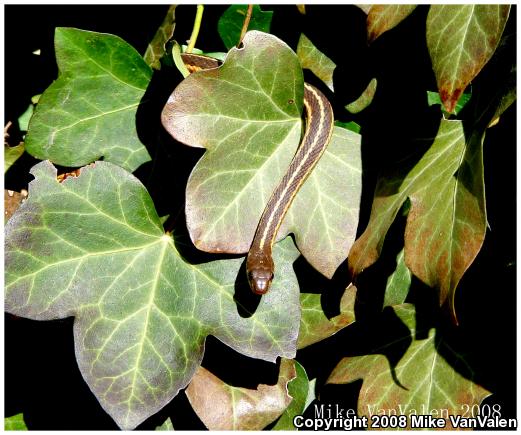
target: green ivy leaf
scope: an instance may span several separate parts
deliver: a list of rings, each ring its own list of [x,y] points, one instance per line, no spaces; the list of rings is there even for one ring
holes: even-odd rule
[[[22,142],[15,146],[9,146],[9,136],[10,138],[9,130],[13,124],[9,121],[4,128],[4,175],[9,169],[18,159],[24,152],[24,143]],[[19,120],[20,127],[21,129],[22,125]],[[22,115],[20,118],[24,117]]]
[[[298,192],[278,233],[278,241],[290,233],[294,234],[296,243],[300,251],[309,263],[326,277],[331,278],[339,266],[345,259],[355,239],[358,221],[361,192],[361,136],[349,130],[335,126],[331,140],[326,150],[315,168]]]
[[[173,137],[187,145],[207,148],[206,152],[191,173],[187,187],[186,205],[187,225],[193,242],[199,249],[210,252],[246,253],[249,249],[260,217],[268,198],[287,169],[300,140],[303,91],[302,71],[297,58],[288,46],[274,36],[254,31],[246,33],[243,49],[231,49],[224,64],[219,68],[195,73],[185,79],[172,94],[163,112],[163,124]],[[278,240],[293,232],[300,251],[316,269],[330,278],[345,257],[354,238],[357,226],[361,186],[360,136],[344,129],[335,127],[330,144],[319,162],[296,196],[279,231]]]
[[[23,142],[18,145],[14,146],[4,146],[4,175],[8,171],[11,166],[21,157],[24,152],[25,147]]]
[[[25,142],[27,152],[40,159],[48,159],[63,166],[74,167],[82,166],[102,157],[106,160],[132,171],[151,158],[139,139],[136,129],[136,112],[151,78],[151,70],[136,50],[117,36],[86,31],[70,28],[57,28],[55,35],[56,56],[60,74],[58,78],[43,94],[31,120]]]
[[[376,261],[381,251],[386,234],[402,205],[409,196],[411,203],[411,209],[408,214],[405,238],[405,261],[409,269],[424,282],[439,289],[441,303],[447,303],[455,320],[454,297],[457,284],[480,250],[486,232],[486,218],[483,175],[482,144],[484,134],[480,129],[470,133],[464,130],[462,121],[442,120],[436,137],[430,148],[414,166],[396,171],[387,176],[381,177],[377,184],[369,223],[365,231],[354,244],[349,256],[349,266],[352,274],[356,275]]]
[[[398,255],[396,259],[396,270],[388,277],[385,291],[383,307],[388,306],[400,305],[404,303],[409,291],[411,282],[411,273],[405,263],[403,249]]]
[[[168,10],[164,20],[156,32],[151,42],[148,45],[144,57],[145,62],[153,68],[159,70],[161,67],[160,59],[164,56],[166,50],[165,45],[173,35],[176,23],[175,18],[175,10],[178,5],[171,5]]]
[[[338,127],[346,129],[358,134],[361,130],[361,126],[355,122],[354,121],[346,122],[338,121],[338,120],[333,124]]]
[[[450,114],[444,110],[443,103],[440,96],[438,92],[427,91],[427,101],[429,106],[438,105],[442,105],[442,111],[447,118]],[[457,102],[453,111],[453,115],[457,115],[469,101],[472,95],[471,93],[463,93]]]
[[[496,102],[497,106],[495,112],[490,121],[489,126],[493,125],[497,122],[499,118],[504,112],[507,109],[513,104],[517,97],[517,86],[516,82],[517,76],[517,67],[514,65],[505,80],[502,89],[498,92],[499,95]]]
[[[173,431],[174,429],[171,419],[170,418],[167,418],[163,424],[155,428],[157,429],[154,430],[159,431]]]
[[[407,304],[393,307],[396,314],[407,328],[407,334],[397,339],[393,336],[393,342],[388,343],[389,347],[412,341],[404,354],[395,366],[391,366],[388,358],[381,351],[377,354],[343,358],[330,375],[327,384],[347,384],[362,378],[363,382],[358,399],[358,415],[363,416],[384,412],[389,415],[393,413],[400,415],[419,414],[430,414],[432,410],[446,410],[447,415],[463,415],[467,406],[479,405],[490,393],[479,385],[473,382],[473,373],[461,356],[454,354],[444,341],[436,338],[435,330],[432,328],[426,339],[416,339],[415,319],[416,313],[412,305]],[[457,368],[450,366],[443,355],[458,361],[462,367]],[[451,429],[450,420],[446,417],[447,429]],[[465,376],[461,374],[464,369]]]
[[[370,9],[367,12],[367,23],[368,43],[371,43],[385,32],[392,29],[412,13],[416,6],[417,5],[409,5],[403,4],[401,5],[371,5]]]
[[[336,64],[319,50],[316,47],[304,34],[301,34],[298,44],[296,53],[303,69],[309,69],[333,91],[334,91],[333,82],[333,74]]]
[[[295,364],[293,360],[282,359],[280,366],[279,377],[276,385],[259,385],[256,390],[230,386],[202,367],[196,373],[186,391],[189,402],[196,413],[209,430],[261,430],[280,416],[293,399],[288,393],[288,383],[297,376]]]
[[[314,398],[314,384],[310,383],[305,369],[296,361],[294,361],[296,372],[296,377],[288,383],[287,389],[289,394],[292,398],[291,402],[272,429],[273,430],[296,430],[296,429],[293,423],[293,418],[298,415],[302,415],[307,407]]]
[[[218,32],[227,50],[238,44],[242,28],[246,15],[248,5],[231,5],[223,14],[219,20],[218,25]],[[259,5],[253,5],[252,13],[249,25],[248,26],[248,30],[256,30],[268,33],[270,32],[271,23],[273,12],[271,11],[262,11]]]
[[[20,413],[13,416],[4,418],[4,430],[7,431],[23,431],[28,430],[26,425],[24,421],[23,413]]]
[[[175,65],[179,72],[181,73],[184,78],[189,77],[190,73],[183,60],[181,54],[182,54],[180,45],[176,42],[178,41],[173,41],[172,46],[172,58]]]
[[[442,169],[438,157],[428,153],[417,168],[439,170],[438,175],[431,173],[429,185],[417,186],[411,187],[411,209],[408,216],[405,234],[405,261],[408,268],[425,283],[440,290],[440,303],[448,303],[452,316],[456,319],[454,304],[456,286],[466,270],[474,260],[484,241],[487,223],[485,201],[483,163],[483,147],[484,133],[476,130],[468,137],[461,122],[454,124],[443,121],[431,151],[438,150],[445,159]],[[419,174],[414,170],[410,175],[414,177]]]
[[[427,43],[440,95],[447,112],[452,113],[459,98],[467,86],[476,76],[492,56],[498,45],[509,15],[510,5],[502,5],[468,4],[466,5],[431,5],[427,20]]]
[[[34,106],[33,104],[29,104],[27,108],[24,112],[18,119],[18,123],[20,131],[25,132],[28,130],[29,121],[33,114],[34,110]]]
[[[377,79],[373,78],[369,83],[366,88],[357,100],[345,106],[346,110],[353,114],[359,113],[370,105],[374,97],[376,91],[377,85]]]
[[[81,373],[102,406],[124,430],[133,428],[160,409],[188,384],[203,357],[205,337],[210,334],[244,355],[271,361],[280,356],[292,358],[295,354],[300,314],[298,286],[292,265],[298,254],[290,238],[277,245],[273,257],[280,273],[274,279],[272,291],[262,297],[255,312],[248,317],[241,316],[234,298],[239,290],[249,291],[245,278],[236,280],[244,258],[215,261],[196,265],[188,264],[179,254],[170,236],[165,235],[151,199],[142,184],[128,172],[108,162],[99,162],[81,169],[79,177],[68,177],[61,183],[57,181],[55,168],[46,160],[31,170],[36,179],[29,184],[29,197],[7,223],[5,238],[5,310],[13,314],[37,320],[47,320],[73,316],[76,356]]]
[[[330,319],[327,318],[322,308],[320,300],[320,294],[305,293],[301,294],[302,317],[298,340],[298,349],[301,349],[331,336],[355,321],[355,314],[354,309],[356,298],[356,287],[351,284],[346,290],[343,295],[340,302],[340,314]]]
[[[193,54],[199,54],[217,59],[221,61],[223,63],[225,59],[227,54],[226,52],[206,52],[202,50],[195,47],[191,50]],[[182,46],[181,44],[181,52],[186,52],[188,46],[183,44]]]

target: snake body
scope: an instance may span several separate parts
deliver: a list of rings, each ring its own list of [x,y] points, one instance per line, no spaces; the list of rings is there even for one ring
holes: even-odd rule
[[[274,275],[274,265],[272,257],[272,246],[276,238],[280,226],[296,194],[313,169],[325,150],[332,134],[334,117],[330,103],[320,91],[311,85],[304,83],[304,104],[306,111],[306,129],[301,143],[290,164],[289,168],[269,199],[262,214],[251,246],[247,257],[246,268],[249,284],[254,293],[263,294],[268,291]]]
[[[304,82],[304,103],[306,114],[306,129],[302,140],[297,151],[294,156],[286,173],[271,195],[265,207],[258,224],[255,235],[247,255],[246,266],[247,277],[251,289],[254,293],[262,295],[268,291],[274,276],[275,267],[272,256],[272,247],[277,235],[280,226],[296,194],[313,169],[325,150],[332,134],[334,118],[332,107],[326,97],[316,87]],[[219,66],[219,61],[208,57],[190,54],[182,54],[183,61],[190,72]],[[169,116],[164,116],[162,120],[167,120]],[[169,109],[165,107],[164,112]]]

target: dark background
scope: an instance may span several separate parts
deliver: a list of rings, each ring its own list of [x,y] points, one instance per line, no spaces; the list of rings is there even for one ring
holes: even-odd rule
[[[427,6],[420,6],[406,20],[368,47],[365,38],[365,14],[354,6],[306,6],[307,16],[300,15],[294,6],[263,6],[263,10],[275,10],[271,30],[295,50],[301,31],[336,63],[334,96],[311,74],[306,73],[306,79],[321,88],[333,102],[337,120],[354,120],[362,126],[363,190],[359,235],[367,224],[377,174],[391,163],[407,155],[424,151],[427,144],[414,138],[434,136],[440,119],[439,107],[427,107],[425,93],[436,88],[424,37]],[[438,342],[448,342],[452,348],[466,357],[479,383],[494,393],[484,402],[501,405],[503,417],[516,417],[516,249],[516,108],[512,106],[487,134],[484,147],[485,179],[489,227],[483,248],[459,285],[456,302],[460,323],[458,328],[451,326],[438,312],[433,291],[414,279],[408,300],[417,304],[419,327],[438,326]],[[29,429],[117,429],[116,425],[100,406],[81,377],[75,360],[72,331],[73,319],[39,322],[5,315],[5,416],[22,412]],[[5,121],[15,121],[26,110],[32,96],[43,92],[58,75],[53,48],[54,28],[61,26],[117,34],[143,54],[169,6],[66,6],[6,5],[5,10]],[[310,379],[316,378],[321,403],[339,403],[342,408],[355,408],[360,382],[339,386],[323,386],[324,381],[341,357],[364,353],[394,330],[397,321],[387,309],[380,315],[380,306],[387,277],[395,267],[395,256],[403,244],[404,219],[398,219],[389,232],[381,259],[360,277],[356,324],[325,341],[298,352],[296,359],[304,365]],[[171,213],[179,217],[173,224],[183,233],[182,202],[186,178],[202,151],[184,148],[168,138],[160,126],[158,114],[180,76],[168,67],[155,74],[148,93],[152,101],[146,113],[138,114],[141,133],[150,149],[159,141],[160,168],[144,165],[135,173],[147,186],[161,214]],[[255,388],[258,383],[276,383],[278,369],[276,365],[243,357],[209,336],[203,365],[225,381],[237,386]],[[331,282],[325,280],[300,258],[295,265],[304,292],[311,292],[323,287],[322,303],[329,316],[337,314],[339,298],[348,281],[344,263]],[[171,415],[175,429],[204,429],[182,391],[168,406],[141,425],[141,429],[153,429]],[[504,34],[514,34],[504,59],[487,66],[472,86],[485,90],[497,85],[497,71],[504,71],[515,57],[515,13],[513,9]],[[227,6],[206,6],[197,46],[207,51],[225,51],[217,31],[217,21]],[[37,162],[25,154],[6,175],[5,188],[16,190],[25,187],[30,178],[27,170]],[[342,107],[358,97],[372,77],[378,78],[378,89],[372,105],[358,115],[349,115]],[[176,10],[177,25],[174,36],[182,44],[189,38],[195,14],[195,5],[181,5]],[[13,144],[21,137],[15,127],[11,132]],[[31,53],[41,48],[40,57]]]

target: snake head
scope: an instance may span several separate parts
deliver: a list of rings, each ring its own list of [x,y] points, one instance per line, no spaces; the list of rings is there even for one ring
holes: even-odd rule
[[[249,254],[247,259],[246,266],[247,276],[250,287],[255,294],[262,295],[267,293],[269,289],[274,276],[274,264],[273,262],[272,257],[260,252],[253,254]]]
[[[263,294],[267,293],[270,287],[274,275],[271,271],[257,270],[252,270],[248,275],[248,279],[250,287],[255,294],[263,295]]]

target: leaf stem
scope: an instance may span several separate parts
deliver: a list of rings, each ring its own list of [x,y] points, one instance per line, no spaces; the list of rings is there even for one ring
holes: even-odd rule
[[[252,4],[249,4],[243,24],[239,40],[237,44],[237,48],[241,45],[243,38],[248,28],[251,18],[253,6]]]
[[[204,10],[204,5],[200,4],[202,5],[197,5],[197,10],[192,32],[187,49],[186,48],[186,53],[191,53],[195,45],[199,32],[202,19],[202,17]]]

